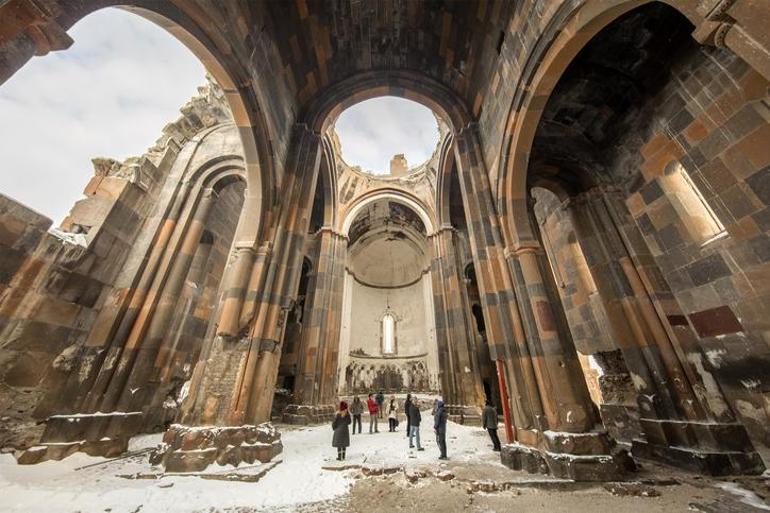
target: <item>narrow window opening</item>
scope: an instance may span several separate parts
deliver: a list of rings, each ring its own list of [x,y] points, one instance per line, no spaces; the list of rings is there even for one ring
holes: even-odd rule
[[[670,202],[681,218],[693,238],[705,245],[722,238],[727,234],[723,225],[686,170],[680,163],[675,161],[670,163],[667,167],[661,181],[664,190]]]
[[[497,53],[498,55],[501,53],[505,38],[505,31],[501,30],[499,34],[497,43],[496,48]]]
[[[395,317],[390,313],[386,313],[382,319],[382,353],[385,355],[391,355],[396,353],[395,329],[396,323]]]

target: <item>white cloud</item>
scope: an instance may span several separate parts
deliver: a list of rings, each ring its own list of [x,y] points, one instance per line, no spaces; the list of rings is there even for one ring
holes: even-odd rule
[[[380,174],[389,174],[390,161],[394,154],[404,153],[410,167],[423,163],[431,156],[438,142],[439,134],[435,118],[431,110],[416,102],[394,97],[380,97],[361,102],[347,109],[339,117],[335,126],[342,148],[343,157],[348,164],[360,166],[364,169]]]
[[[0,87],[0,118],[2,122],[0,145],[3,167],[0,177],[0,191],[52,218],[57,225],[78,198],[93,173],[90,158],[100,156],[122,159],[142,153],[153,144],[165,124],[178,118],[181,107],[204,81],[205,69],[193,54],[172,36],[150,22],[130,13],[116,9],[104,9],[85,18],[68,32],[75,42],[70,49],[33,59]]]

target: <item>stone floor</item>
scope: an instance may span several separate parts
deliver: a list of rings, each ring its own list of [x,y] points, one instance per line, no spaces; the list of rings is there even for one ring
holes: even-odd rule
[[[78,454],[59,462],[48,462],[34,466],[17,466],[10,454],[0,455],[0,511],[5,512],[145,512],[149,511],[262,512],[300,512],[309,513],[338,511],[365,512],[509,512],[547,512],[633,513],[644,512],[761,513],[770,509],[763,499],[770,497],[770,480],[766,477],[715,480],[648,464],[623,483],[585,484],[512,471],[502,466],[491,449],[485,432],[478,428],[449,425],[449,462],[439,462],[435,441],[424,428],[423,452],[408,449],[404,432],[388,433],[386,428],[377,434],[355,434],[345,463],[338,463],[331,445],[331,428],[325,425],[308,428],[281,426],[285,452],[271,464],[237,467],[215,467],[197,475],[163,474],[159,468],[149,466],[146,450],[159,441],[159,434],[133,439],[130,448],[136,455],[113,461]]]

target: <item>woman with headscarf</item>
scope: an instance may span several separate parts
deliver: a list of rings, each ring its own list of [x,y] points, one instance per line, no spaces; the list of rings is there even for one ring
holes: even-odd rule
[[[394,396],[391,397],[388,408],[389,432],[395,432],[398,424],[398,405]]]
[[[348,427],[351,423],[351,418],[348,409],[348,405],[344,400],[340,404],[339,410],[336,414],[332,424],[333,432],[332,446],[337,448],[338,455],[336,460],[341,461],[345,459],[346,448],[350,445],[350,436]]]

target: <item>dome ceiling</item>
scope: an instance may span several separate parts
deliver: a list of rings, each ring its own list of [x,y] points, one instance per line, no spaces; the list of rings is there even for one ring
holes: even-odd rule
[[[389,199],[382,199],[369,204],[358,213],[349,230],[349,270],[360,283],[375,287],[401,287],[414,283],[427,271],[430,262],[427,253],[427,243],[425,226],[417,214],[410,208]]]

